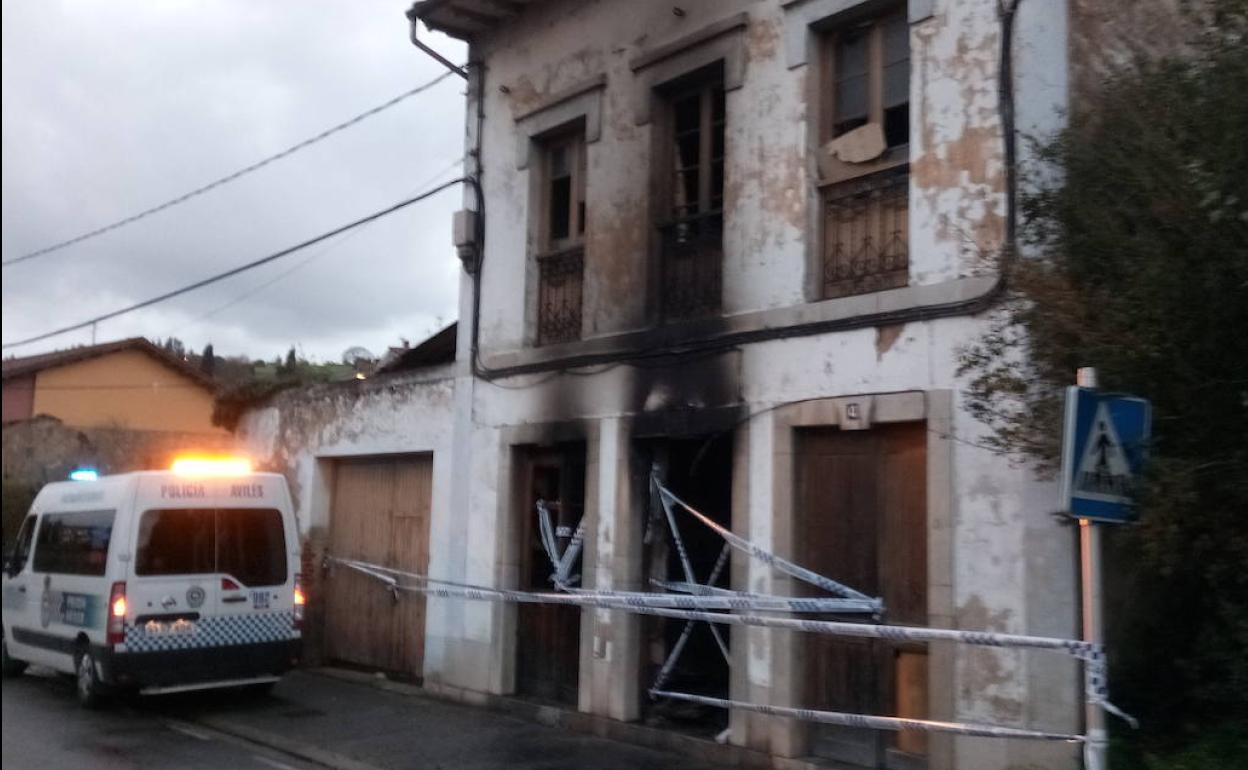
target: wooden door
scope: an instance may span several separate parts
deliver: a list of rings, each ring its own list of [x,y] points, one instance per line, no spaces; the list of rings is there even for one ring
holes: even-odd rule
[[[535,504],[539,498],[548,502],[560,552],[567,547],[584,511],[584,446],[576,445],[565,450],[530,451],[520,465],[523,474],[521,499],[517,501],[521,522],[517,529],[521,536],[521,589],[533,591],[555,591],[550,579],[553,569],[540,541]],[[568,705],[577,704],[580,648],[580,608],[573,606],[523,603],[518,606],[516,689],[520,694]],[[579,574],[579,564],[573,572]]]
[[[887,623],[927,625],[926,431],[923,423],[907,423],[860,431],[817,429],[798,432],[796,467],[797,553],[802,564],[867,594],[884,597]],[[927,716],[926,649],[921,645],[898,645],[869,640],[854,640],[808,634],[808,669],[806,701],[812,708],[857,713],[922,717]],[[895,753],[923,755],[927,747],[921,734],[891,734],[827,726],[815,727],[815,752],[839,760],[874,767],[886,767]]]
[[[330,516],[330,554],[427,575],[432,468],[432,455],[341,460],[336,467],[333,501]],[[331,570],[326,582],[326,655],[332,659],[418,678],[423,671],[425,600],[419,594],[401,593],[397,601],[376,579],[340,566]]]

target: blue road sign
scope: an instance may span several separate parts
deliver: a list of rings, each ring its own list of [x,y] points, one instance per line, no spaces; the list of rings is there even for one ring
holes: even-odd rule
[[[1063,449],[1062,498],[1067,509],[1074,517],[1119,523],[1134,519],[1134,497],[1144,462],[1151,429],[1151,406],[1147,400],[1129,396],[1100,393],[1092,389],[1072,386],[1067,389]]]

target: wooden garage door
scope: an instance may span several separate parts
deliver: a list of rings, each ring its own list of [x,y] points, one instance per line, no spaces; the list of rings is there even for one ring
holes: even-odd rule
[[[798,433],[796,530],[800,563],[872,596],[884,598],[887,623],[927,625],[926,431],[923,422],[879,426],[865,431],[841,431],[834,428],[803,430]],[[808,634],[807,703],[814,709],[927,718],[927,659],[925,646]],[[868,767],[910,766],[901,755],[925,755],[926,743],[923,733],[887,733],[822,725],[813,729],[815,754]]]
[[[330,554],[423,574],[427,573],[431,494],[432,454],[339,461],[336,468],[332,508],[330,514]],[[330,571],[326,587],[326,652],[331,659],[420,678],[424,661],[425,599],[413,593],[400,594],[398,602],[377,580],[341,566]]]

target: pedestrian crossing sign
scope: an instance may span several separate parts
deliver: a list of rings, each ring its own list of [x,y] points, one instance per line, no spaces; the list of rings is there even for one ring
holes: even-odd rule
[[[1075,517],[1110,522],[1125,522],[1134,518],[1134,499],[1150,434],[1151,412],[1149,401],[1135,397],[1101,393],[1089,388],[1071,387],[1067,389],[1063,452],[1062,497],[1065,509]]]

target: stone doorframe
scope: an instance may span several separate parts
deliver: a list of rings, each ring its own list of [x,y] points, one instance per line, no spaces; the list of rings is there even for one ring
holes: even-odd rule
[[[948,389],[823,398],[787,404],[760,413],[739,429],[738,442],[747,448],[751,479],[770,479],[770,486],[760,489],[751,484],[742,491],[742,505],[734,500],[733,531],[782,556],[794,555],[795,444],[797,428],[838,427],[844,430],[869,429],[874,423],[919,422],[927,423],[928,626],[954,628],[953,579],[953,508],[952,441],[953,393]],[[804,646],[798,632],[751,627],[739,636],[747,643],[733,645],[732,697],[759,703],[799,707],[804,689]],[[787,758],[809,754],[808,725],[796,720],[734,711],[731,718],[731,742]],[[954,650],[948,645],[933,645],[929,652],[929,684],[931,719],[954,721]],[[733,588],[792,596],[795,582],[754,560],[733,560]],[[953,741],[950,735],[934,733],[929,736],[929,770],[947,770],[953,766]]]
[[[499,430],[498,501],[496,516],[498,555],[495,565],[495,585],[507,589],[519,588],[521,559],[518,524],[521,512],[517,510],[521,481],[516,472],[516,455],[526,447],[572,442],[585,442],[586,453],[584,517],[585,541],[581,559],[581,571],[584,587],[594,588],[599,548],[598,544],[600,488],[600,420],[586,419],[549,423],[527,424],[503,427]],[[498,678],[492,690],[503,695],[516,692],[516,657],[518,636],[517,605],[510,602],[494,603],[494,627],[499,630],[492,638]],[[591,664],[594,641],[594,609],[583,609],[581,617],[580,658],[578,668],[578,711],[594,714]]]

